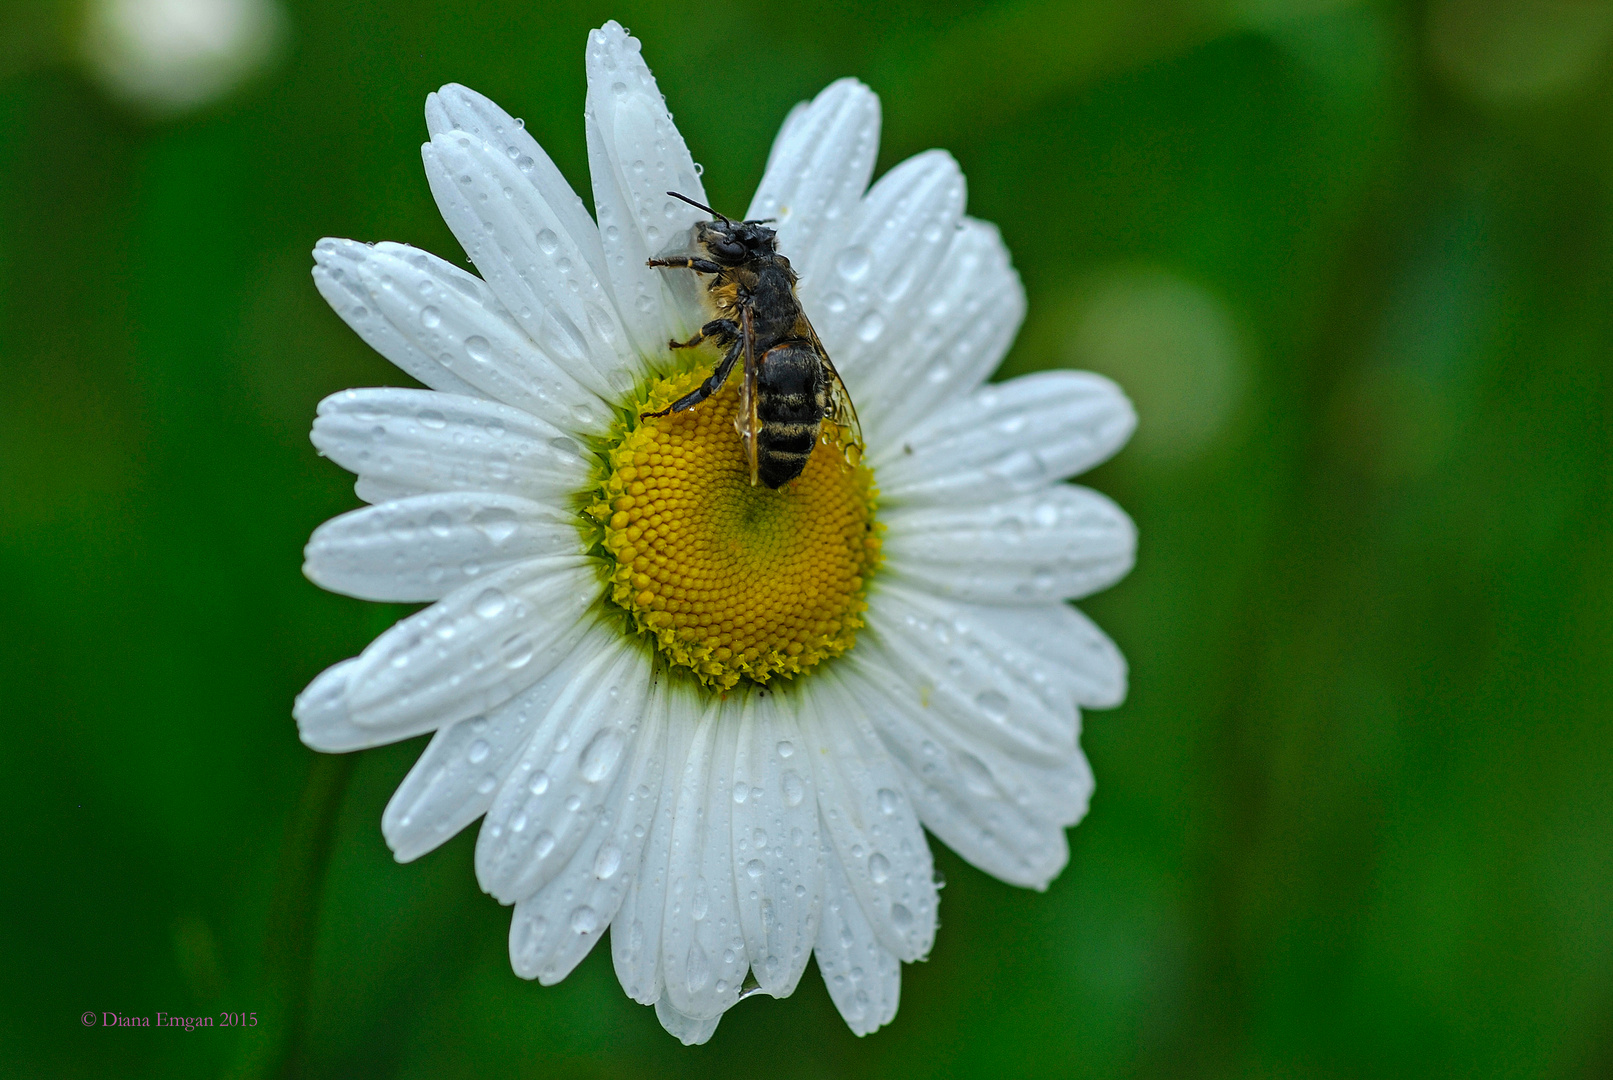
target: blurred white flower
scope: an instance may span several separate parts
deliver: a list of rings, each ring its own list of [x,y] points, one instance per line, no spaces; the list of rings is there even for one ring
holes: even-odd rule
[[[224,96],[270,61],[284,40],[288,21],[277,0],[90,0],[81,47],[90,74],[115,97],[148,113],[173,114],[188,111]]]

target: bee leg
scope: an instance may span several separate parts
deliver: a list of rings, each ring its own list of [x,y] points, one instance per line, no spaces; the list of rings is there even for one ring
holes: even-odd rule
[[[707,323],[694,335],[685,342],[679,342],[674,339],[669,341],[669,346],[673,349],[693,348],[707,338],[715,339],[721,344],[731,341],[738,336],[739,326],[730,319],[716,319]]]
[[[735,341],[724,358],[711,375],[690,393],[679,399],[667,408],[660,411],[640,414],[640,420],[684,411],[702,402],[720,389],[726,381],[742,351],[743,340]]]
[[[646,262],[646,266],[690,269],[698,273],[711,274],[721,273],[723,267],[715,262],[705,259],[686,257],[675,257],[667,259],[649,258]]]

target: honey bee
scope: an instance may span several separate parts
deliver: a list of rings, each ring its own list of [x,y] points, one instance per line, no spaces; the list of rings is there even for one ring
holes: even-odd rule
[[[787,258],[776,251],[776,231],[761,221],[735,221],[680,193],[666,193],[713,215],[713,220],[696,223],[693,240],[704,255],[648,259],[647,266],[686,269],[711,277],[704,294],[712,318],[685,342],[670,341],[672,349],[691,348],[708,339],[727,351],[708,379],[663,411],[643,415],[649,417],[684,411],[703,402],[724,385],[736,363],[743,359],[743,380],[735,425],[745,444],[752,486],[759,480],[775,490],[800,475],[818,441],[823,420],[828,419],[849,434],[859,454],[863,444],[855,410],[844,385],[795,295],[797,277]]]

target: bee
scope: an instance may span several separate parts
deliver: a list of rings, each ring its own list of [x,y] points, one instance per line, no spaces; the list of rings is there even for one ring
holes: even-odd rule
[[[776,233],[765,221],[736,221],[679,193],[666,193],[713,215],[713,220],[696,223],[693,240],[703,255],[648,259],[647,266],[686,269],[711,277],[704,294],[711,318],[688,341],[669,341],[671,349],[691,348],[709,340],[727,351],[708,379],[666,409],[640,417],[662,416],[693,408],[720,390],[741,358],[744,365],[736,427],[745,445],[752,487],[759,480],[775,490],[800,475],[817,443],[825,418],[849,432],[858,452],[864,445],[852,400],[795,294],[797,277],[787,258],[777,252]]]

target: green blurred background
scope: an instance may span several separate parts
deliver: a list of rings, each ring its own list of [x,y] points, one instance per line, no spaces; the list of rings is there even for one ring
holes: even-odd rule
[[[0,732],[7,875],[0,893],[0,1072],[23,1077],[883,1076],[1256,1077],[1597,1077],[1613,1075],[1613,481],[1613,7],[1569,0],[1439,0],[1431,3],[893,0],[810,7],[762,3],[287,2],[258,25],[255,74],[196,101],[152,103],[82,56],[84,9],[55,0],[0,4]],[[1132,662],[1131,700],[1086,722],[1098,790],[1065,872],[1043,896],[999,884],[941,849],[943,927],[929,962],[907,967],[895,1024],[861,1041],[844,1029],[814,971],[789,1000],[753,999],[731,1011],[708,1046],[684,1050],[619,990],[604,948],[553,989],[515,978],[506,957],[507,912],[476,888],[472,830],[414,865],[395,865],[379,835],[379,813],[424,740],[337,759],[305,750],[288,715],[294,693],[403,612],[321,593],[300,576],[300,548],[316,523],[356,505],[349,476],[316,456],[306,437],[317,400],[345,386],[407,383],[330,313],[311,285],[310,248],[323,235],[408,241],[462,262],[419,167],[423,95],[448,80],[470,84],[521,117],[576,186],[588,191],[582,124],[585,31],[614,16],[637,33],[719,207],[743,208],[786,109],[840,75],[860,76],[884,99],[883,168],[932,145],[952,150],[968,175],[970,213],[1000,224],[1030,296],[1030,316],[1002,374],[1068,365],[1109,372],[1134,396],[1143,420],[1131,447],[1088,479],[1132,512],[1143,539],[1133,575],[1086,605]],[[83,1012],[258,1013],[259,1027],[190,1032],[83,1028]]]

